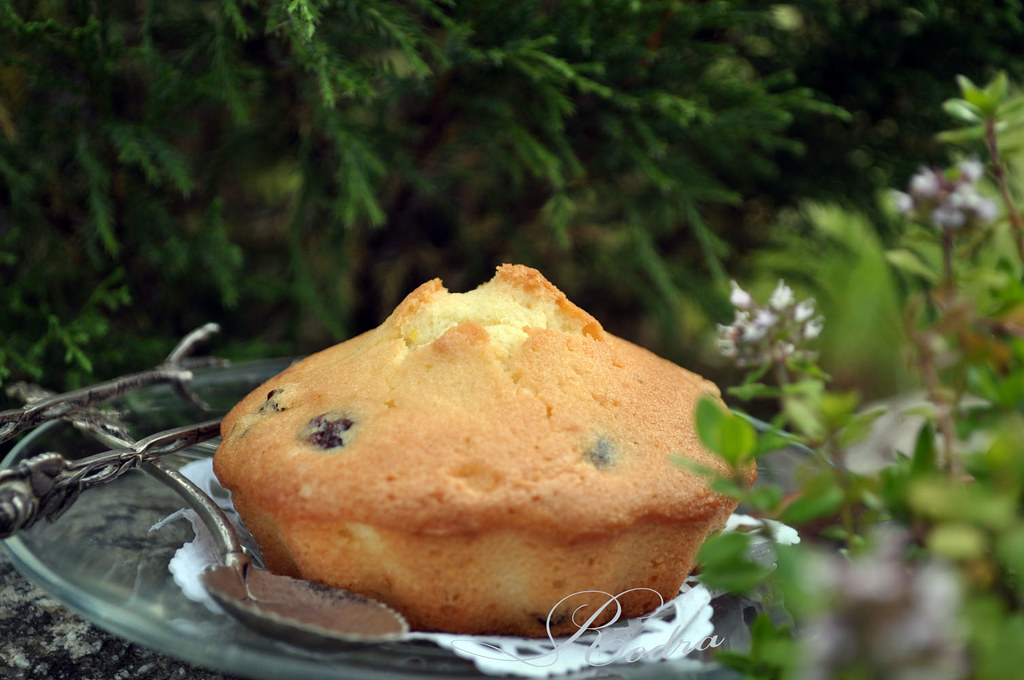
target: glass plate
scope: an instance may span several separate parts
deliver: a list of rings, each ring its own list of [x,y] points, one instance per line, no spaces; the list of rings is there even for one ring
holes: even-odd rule
[[[196,665],[256,680],[267,679],[320,680],[393,678],[487,678],[471,662],[433,644],[421,641],[353,645],[329,652],[310,652],[268,638],[185,598],[168,571],[168,563],[177,548],[194,537],[189,523],[175,520],[154,531],[152,527],[184,505],[175,493],[141,472],[135,470],[114,482],[85,492],[66,514],[52,524],[43,522],[2,543],[18,570],[64,605],[112,634]],[[167,386],[153,386],[121,398],[107,406],[138,436],[223,415],[244,395],[288,365],[289,361],[276,359],[196,372],[193,388],[211,407],[206,412],[184,402]],[[97,453],[104,449],[62,421],[42,426],[19,442],[3,462],[6,467],[44,451],[57,451],[72,459]],[[672,668],[672,662],[633,664],[593,668],[571,675],[575,678],[683,678],[718,680],[736,676],[708,661],[700,670]],[[716,633],[725,638],[727,647],[743,647],[749,640],[748,625],[762,605],[748,599],[725,596],[714,600]],[[167,460],[174,466],[213,454],[218,439],[195,446]]]

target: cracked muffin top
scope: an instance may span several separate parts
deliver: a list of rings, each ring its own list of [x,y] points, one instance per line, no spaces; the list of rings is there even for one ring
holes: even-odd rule
[[[449,293],[437,279],[414,290],[379,327],[296,363],[246,397],[225,417],[214,469],[226,488],[243,488],[248,499],[278,517],[314,521],[351,521],[427,534],[471,533],[495,526],[520,527],[559,536],[569,527],[574,535],[614,531],[644,520],[684,521],[713,516],[731,501],[711,493],[706,481],[679,463],[681,458],[726,474],[727,465],[700,445],[693,423],[696,404],[702,394],[719,395],[714,384],[610,333],[535,270],[519,265],[502,265],[492,280],[467,293]]]

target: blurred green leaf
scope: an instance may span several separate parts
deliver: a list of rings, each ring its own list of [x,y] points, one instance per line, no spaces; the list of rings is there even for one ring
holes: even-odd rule
[[[1024,525],[1019,524],[997,537],[996,554],[999,560],[1006,570],[1010,581],[1016,588],[1019,597],[1024,595]]]
[[[847,424],[852,417],[860,401],[859,393],[853,391],[839,392],[827,391],[820,396],[820,410],[826,428],[837,429]]]
[[[704,397],[698,402],[696,416],[698,433],[702,441],[708,448],[717,453],[733,465],[742,464],[752,457],[757,441],[757,433],[753,426],[743,418],[729,412],[715,400],[709,397]]]
[[[1024,95],[1018,94],[1004,100],[996,114],[996,119],[1007,127],[1008,131],[1017,129],[1024,125]],[[1005,151],[1007,147],[1006,139],[1000,140],[1001,146]]]
[[[983,118],[983,112],[975,105],[963,99],[950,99],[943,103],[943,110],[953,117],[963,122],[974,124],[982,122]]]
[[[969,560],[981,557],[987,550],[988,543],[985,534],[979,529],[971,524],[960,522],[950,522],[940,524],[931,531],[927,539],[927,544],[930,550],[935,554],[946,559],[955,560]]]
[[[701,580],[707,587],[720,589],[730,592],[742,592],[751,588],[762,581],[770,573],[769,569],[752,561],[748,555],[750,537],[743,533],[734,532],[710,536],[700,548],[696,559],[700,566]]]
[[[912,251],[907,249],[898,248],[886,251],[885,258],[888,263],[897,269],[908,274],[919,277],[931,283],[937,283],[940,277],[939,273],[925,263],[917,254]]]
[[[1012,525],[1017,509],[1017,498],[1011,494],[1000,493],[984,484],[968,485],[936,474],[912,479],[908,485],[907,496],[911,508],[924,517],[947,522],[970,522],[987,529],[999,530]]]
[[[1004,564],[1018,575],[1018,580],[1024,587],[1024,525],[1018,524],[999,536],[997,546],[997,554]]]
[[[771,617],[765,612],[761,610],[750,626],[750,650],[746,653],[723,648],[717,651],[714,657],[717,662],[742,674],[742,677],[757,680],[789,677],[789,671],[799,665],[800,655],[798,649],[799,642],[790,626],[772,621]]]
[[[1012,410],[1024,406],[1024,371],[1017,371],[1004,375],[997,375],[992,366],[987,364],[973,364],[967,367],[967,380],[973,394],[1003,408]]]
[[[816,360],[806,358],[800,355],[795,355],[787,359],[786,363],[787,367],[796,374],[803,375],[823,383],[828,381],[832,378],[818,364]]]
[[[825,435],[826,425],[822,412],[822,404],[825,397],[824,381],[816,378],[810,378],[789,384],[784,387],[783,412],[796,431],[814,440],[819,440]]]
[[[755,457],[765,454],[784,449],[794,444],[795,438],[791,435],[775,428],[771,428],[758,434],[758,440],[754,452]]]
[[[779,519],[785,523],[800,526],[821,518],[832,516],[837,512],[844,501],[844,493],[832,471],[825,471],[808,480],[803,484],[797,497],[782,512]]]
[[[776,387],[757,382],[751,382],[727,388],[727,394],[728,394],[744,401],[748,401],[760,398],[775,398],[779,395],[779,391]]]
[[[752,507],[759,513],[774,514],[783,499],[784,494],[783,490],[780,486],[773,484],[765,484],[763,485],[756,485],[747,491],[744,497],[744,501]]]
[[[980,88],[965,76],[959,75],[956,79],[959,86],[964,100],[984,117],[993,116],[1006,94],[1008,83],[1006,72],[1000,71],[984,88]]]
[[[844,448],[863,440],[870,432],[876,421],[889,410],[884,406],[876,406],[859,412],[851,416],[842,424],[837,436],[837,442],[840,447]]]
[[[912,457],[911,470],[911,475],[921,475],[933,472],[936,466],[935,431],[930,422],[926,421],[919,431],[916,439]]]
[[[720,477],[716,477],[711,480],[710,487],[715,492],[737,499],[745,499],[747,493],[747,489],[745,485],[741,485],[730,479]]]
[[[963,75],[957,75],[955,79],[960,91],[962,97],[973,105],[980,108],[980,104],[983,98],[982,90],[968,77]]]
[[[696,421],[697,431],[703,443],[713,450],[717,452],[719,430],[722,422],[727,416],[726,410],[717,401],[710,397],[704,396],[698,402],[696,410]]]
[[[994,113],[1005,97],[1008,89],[1008,77],[1006,71],[1000,70],[985,88],[984,93],[992,112]]]
[[[729,418],[723,420],[720,435],[721,454],[728,460],[738,463],[742,463],[750,459],[755,447],[757,439],[756,431],[747,421],[732,414]]]
[[[938,133],[935,137],[938,142],[948,144],[959,145],[977,142],[984,139],[986,132],[984,126],[971,126],[968,127],[945,131]]]
[[[972,676],[986,680],[994,680],[1017,677],[1024,664],[1024,647],[1016,642],[1024,638],[1024,615],[1018,612],[1008,612],[1006,604],[1000,596],[987,592],[968,599],[964,606],[966,617],[970,624],[964,627],[971,641],[972,667]]]

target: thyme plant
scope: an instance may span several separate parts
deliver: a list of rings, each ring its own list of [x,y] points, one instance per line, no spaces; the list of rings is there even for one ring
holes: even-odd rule
[[[873,430],[875,446],[896,435],[879,431],[882,416],[900,401],[863,406],[856,393],[832,390],[829,377],[816,366],[811,346],[821,327],[809,302],[801,303],[782,282],[764,305],[733,283],[734,323],[720,327],[719,348],[748,371],[747,381],[728,391],[736,400],[773,399],[777,417],[761,432],[742,416],[724,413],[709,400],[698,411],[698,430],[706,443],[732,462],[745,463],[794,440],[811,452],[792,489],[769,484],[746,492],[727,479],[714,481],[720,490],[738,495],[755,513],[799,526],[805,540],[798,546],[777,548],[777,569],[753,568],[740,536],[713,537],[701,551],[718,586],[741,590],[766,586],[783,597],[792,620],[761,614],[750,650],[720,652],[720,660],[753,678],[1014,678],[1024,658],[1016,641],[1024,631],[1024,316],[1024,253],[1018,247],[1021,231],[1012,173],[1024,122],[1024,97],[1013,92],[1004,73],[982,87],[959,77],[960,97],[946,102],[944,109],[963,125],[937,137],[959,149],[963,157],[949,169],[922,167],[893,198],[906,223],[902,242],[892,249],[890,261],[903,280],[907,345],[902,350],[919,381],[921,398],[902,417],[918,419],[917,434],[880,465],[868,466],[850,457],[854,446]]]

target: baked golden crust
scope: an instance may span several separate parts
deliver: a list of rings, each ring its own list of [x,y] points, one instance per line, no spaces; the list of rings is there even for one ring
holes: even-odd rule
[[[712,383],[606,331],[534,269],[503,264],[492,281],[467,294],[449,294],[436,279],[412,292],[380,327],[296,363],[246,397],[225,417],[214,469],[267,555],[270,568],[376,596],[405,613],[414,627],[471,632],[545,633],[523,621],[523,611],[544,611],[574,591],[656,583],[671,598],[687,574],[701,539],[724,522],[736,503],[711,492],[705,480],[677,463],[679,457],[725,473],[727,465],[702,447],[692,425],[698,397],[719,392]],[[497,579],[523,581],[515,590],[520,602],[484,598]],[[552,561],[570,563],[575,555],[591,565],[574,573],[540,574]],[[495,565],[534,563],[515,578],[485,566],[499,548],[504,552]],[[457,616],[441,616],[454,599],[462,602]],[[611,554],[619,551],[628,542],[630,559]],[[466,570],[494,578],[466,578]]]

